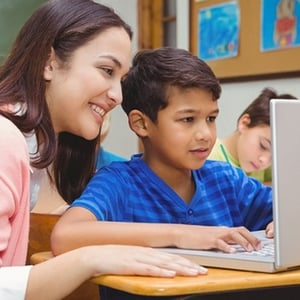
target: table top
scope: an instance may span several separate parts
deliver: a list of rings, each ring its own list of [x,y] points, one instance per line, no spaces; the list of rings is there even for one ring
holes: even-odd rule
[[[124,276],[108,275],[102,276],[92,279],[93,282],[99,284],[118,289],[130,293],[141,295],[163,296],[167,296],[191,294],[201,294],[215,292],[224,292],[272,287],[279,286],[300,285],[300,270],[289,271],[273,274],[231,270],[212,268],[208,268],[208,275],[202,275],[195,277],[185,277],[165,278],[134,276]]]
[[[158,296],[169,296],[193,294],[202,294],[216,292],[221,292],[240,291],[254,289],[273,287],[281,287],[295,285],[300,285],[300,269],[291,271],[287,271],[273,274],[213,268],[208,268],[208,274],[195,277],[184,277],[178,276],[174,278],[163,278],[140,276],[105,275],[90,279],[96,284],[103,285],[130,293],[139,295]],[[52,256],[51,252],[42,252],[34,254],[31,258],[31,262],[34,264],[50,259]]]

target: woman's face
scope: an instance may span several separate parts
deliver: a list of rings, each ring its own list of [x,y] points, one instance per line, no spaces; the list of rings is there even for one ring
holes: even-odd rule
[[[53,124],[56,132],[68,132],[82,137],[89,140],[97,137],[105,114],[111,110],[122,101],[121,81],[123,77],[128,71],[131,58],[131,41],[126,31],[123,28],[115,27],[107,30],[101,33],[92,40],[79,48],[74,52],[67,65],[64,66],[58,59],[53,51],[44,71],[44,77],[47,81],[46,94],[46,98]]]

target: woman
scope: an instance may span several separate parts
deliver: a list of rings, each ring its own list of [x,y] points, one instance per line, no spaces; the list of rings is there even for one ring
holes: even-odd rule
[[[97,142],[104,116],[123,100],[120,83],[129,68],[131,45],[131,29],[109,8],[89,0],[50,0],[38,9],[29,19],[19,33],[6,61],[0,70],[0,130],[1,134],[0,151],[0,193],[1,197],[0,216],[0,288],[0,299],[35,299],[46,291],[50,299],[62,298],[91,276],[107,273],[156,275],[154,276],[196,275],[205,270],[180,257],[172,256],[149,249],[116,246],[80,248],[37,266],[31,267],[11,267],[25,264],[27,248],[29,217],[30,182],[34,183],[31,190],[33,199],[38,190],[40,172],[53,163],[53,170],[49,170],[58,191],[65,200],[69,201],[79,195],[94,171]],[[24,136],[36,142],[28,152]],[[67,269],[60,278],[60,285],[57,285],[57,276]]]

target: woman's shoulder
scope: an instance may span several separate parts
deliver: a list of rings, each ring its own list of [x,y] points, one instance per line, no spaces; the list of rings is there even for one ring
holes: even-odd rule
[[[2,151],[6,150],[11,152],[11,154],[16,153],[20,154],[22,150],[25,151],[26,156],[28,151],[27,146],[25,138],[21,131],[20,131],[14,123],[5,117],[0,115],[0,141],[1,149]]]
[[[5,141],[4,138],[10,139],[20,139],[25,142],[25,138],[21,132],[15,124],[11,121],[5,117],[0,115],[0,128],[1,140]]]

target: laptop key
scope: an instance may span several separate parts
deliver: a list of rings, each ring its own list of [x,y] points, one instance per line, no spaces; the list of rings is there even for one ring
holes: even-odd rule
[[[259,256],[274,256],[274,244],[275,243],[271,242],[263,245],[263,248],[259,250],[255,250],[250,252],[245,251],[244,248],[238,245],[236,247],[235,245],[236,253],[248,255]]]

